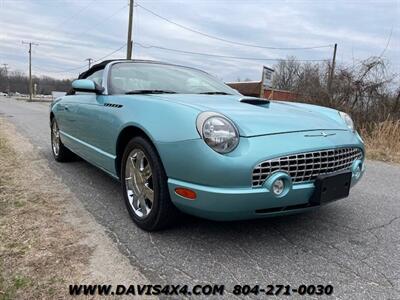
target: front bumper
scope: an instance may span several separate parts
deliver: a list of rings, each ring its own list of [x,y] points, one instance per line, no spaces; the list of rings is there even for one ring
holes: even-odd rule
[[[170,195],[173,202],[180,210],[200,217],[217,220],[235,220],[256,218],[279,215],[303,211],[311,208],[308,204],[315,188],[313,182],[294,184],[291,189],[285,196],[277,198],[264,186],[256,188],[252,186],[252,173],[255,166],[263,161],[277,157],[316,150],[346,147],[358,147],[364,152],[364,145],[358,134],[348,131],[330,131],[335,134],[328,137],[307,137],[308,134],[315,134],[315,132],[298,132],[254,137],[250,138],[241,138],[239,145],[234,151],[226,155],[218,154],[205,144],[203,140],[198,139],[169,143],[160,143],[156,145],[167,174]],[[196,192],[197,200],[187,200],[176,194],[174,189],[179,187],[187,188]],[[359,179],[353,177],[351,185],[355,184]]]
[[[168,183],[171,200],[177,208],[186,213],[200,217],[213,220],[238,220],[259,218],[291,214],[313,209],[320,206],[313,206],[309,202],[315,188],[314,183],[295,184],[285,196],[281,197],[277,197],[265,187],[259,188],[227,188],[213,187],[195,184],[169,178]],[[194,200],[190,200],[182,197],[175,193],[175,188],[186,188],[195,191],[198,197]],[[361,178],[365,170],[364,166],[362,172],[358,178],[352,176],[351,186],[354,186]]]

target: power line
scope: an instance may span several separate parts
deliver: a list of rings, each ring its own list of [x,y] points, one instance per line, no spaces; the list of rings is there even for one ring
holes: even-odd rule
[[[393,27],[392,25],[385,47],[377,58],[378,59],[382,59],[383,56],[387,50],[389,46],[392,36],[393,31]],[[348,72],[352,72],[358,67],[364,63],[362,62],[366,61],[362,59],[359,59],[357,63],[353,63],[353,66],[349,66],[343,69],[344,70]]]
[[[40,71],[52,73],[60,73],[72,71],[79,70],[88,66],[86,64],[78,67],[76,67],[65,69],[57,69],[56,71],[52,71],[48,69],[45,69],[40,67],[34,66],[34,68]]]
[[[38,68],[36,65],[35,68],[36,69],[47,72],[54,73],[61,73],[71,71],[79,70],[84,68],[88,65],[82,65],[78,67],[69,68],[65,69],[58,69],[57,71],[53,71],[46,69]],[[74,15],[70,16],[63,21],[57,26],[54,27],[60,27],[60,26],[65,24],[79,15],[91,5],[95,0],[90,1],[90,2]],[[123,5],[125,6],[121,7],[105,18],[91,26],[84,30],[94,29],[93,28],[102,23],[106,20],[110,19],[118,13],[128,6],[129,5]],[[108,54],[98,59],[93,61],[93,59],[87,59],[89,63],[89,67],[90,69],[91,62],[95,63],[114,54],[119,51],[127,45],[125,44]],[[84,31],[81,31],[77,33],[73,33],[73,37],[74,36]],[[31,65],[30,67],[30,74],[31,72]],[[37,45],[33,43],[32,43],[32,45]],[[31,49],[29,53],[31,54]],[[47,58],[49,58],[48,55]]]
[[[246,43],[231,40],[219,37],[206,33],[200,31],[186,26],[178,23],[160,15],[136,2],[136,6],[137,6],[151,14],[161,19],[174,25],[184,29],[192,32],[212,39],[221,41],[232,44],[250,47],[274,50],[306,50],[324,48],[330,48],[334,46],[330,44],[328,45],[307,46],[305,47],[280,47],[264,46]]]
[[[125,5],[119,8],[115,11],[111,13],[111,14],[90,26],[86,27],[78,32],[71,32],[63,31],[61,32],[69,34],[69,38],[71,38],[79,35],[85,32],[92,32],[97,29],[96,27],[101,24],[103,24],[110,19],[116,15],[128,6],[128,4],[125,4]],[[96,0],[92,0],[77,13],[77,14],[73,15],[62,22],[57,26],[53,28],[59,27],[64,24],[68,22],[67,21],[71,19],[71,20],[79,15],[90,6],[91,3],[95,1]],[[44,32],[47,33],[49,32]]]
[[[60,23],[56,26],[52,26],[52,29],[48,31],[45,31],[45,35],[50,32],[53,31],[54,28],[59,28],[63,25],[64,25],[69,22],[73,20],[83,12],[90,7],[90,5],[96,0],[91,0],[93,1],[89,1],[89,3],[81,9],[75,13],[71,15],[66,18]]]
[[[78,35],[83,33],[84,32],[92,31],[97,25],[104,24],[105,21],[107,21],[116,15],[128,6],[128,4],[125,5],[119,8],[108,16],[104,18],[103,18],[98,22],[97,22],[94,24],[85,28],[85,29],[78,31],[80,32],[71,33],[70,38]]]
[[[60,69],[56,71],[49,71],[48,69],[44,69],[36,67],[35,68],[42,71],[52,73],[60,73],[74,71],[82,69],[87,68],[87,64],[76,67],[65,69]],[[102,57],[95,60],[92,60],[92,64],[94,64],[97,62],[101,61],[110,56],[116,53],[122,49],[126,46],[126,43],[119,47],[118,49],[114,50],[106,55]]]
[[[78,32],[72,33],[70,33],[69,38],[75,37],[76,36],[84,32],[92,32],[97,29],[96,26],[102,24],[106,21],[110,19],[116,15],[128,6],[128,4],[125,5],[112,13],[108,16],[104,18],[103,18],[98,22],[97,22],[91,26],[85,28],[85,29]],[[75,71],[78,68],[74,68]],[[66,33],[68,33],[67,31]],[[79,68],[81,68],[80,66]]]
[[[126,43],[122,45],[122,46],[110,53],[105,56],[102,57],[98,59],[93,62],[94,63],[101,61],[110,56],[116,53],[125,47],[127,45]]]
[[[68,17],[62,22],[57,26],[55,27],[60,27],[60,26],[65,24],[71,21],[78,16],[82,14],[82,12],[89,8],[91,6],[92,2],[96,1],[94,0],[90,1],[89,2],[89,3],[81,9],[71,16]]]
[[[263,61],[287,61],[288,59],[277,58],[273,58],[251,57],[245,57],[233,56],[214,54],[205,53],[188,51],[184,50],[168,48],[159,46],[151,45],[144,45],[138,42],[133,43],[140,47],[150,49],[152,48],[162,50],[192,55],[199,55],[204,56],[221,58],[234,59],[242,60]],[[296,61],[305,61],[314,62],[323,61],[327,61],[327,59],[293,59]]]
[[[393,26],[392,26],[389,36],[387,40],[386,46],[385,47],[379,56],[379,58],[382,58],[384,54],[389,46],[392,36],[393,30]]]

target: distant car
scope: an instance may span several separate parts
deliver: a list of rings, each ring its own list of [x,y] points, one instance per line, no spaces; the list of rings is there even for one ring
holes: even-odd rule
[[[1,92],[0,91],[0,96],[7,96],[9,94]]]
[[[156,230],[164,227],[179,219],[178,211],[214,220],[234,220],[266,217],[305,211],[335,200],[348,196],[350,187],[359,181],[364,171],[365,152],[363,143],[349,115],[336,110],[312,105],[274,101],[244,96],[203,71],[187,67],[150,61],[128,60],[104,61],[92,67],[72,83],[73,92],[52,102],[50,116],[52,149],[55,159],[60,162],[68,160],[72,151],[120,181],[127,208],[134,222],[144,230]]]
[[[66,94],[65,92],[53,91],[52,90],[51,96],[53,99],[54,100],[58,98],[66,95]]]

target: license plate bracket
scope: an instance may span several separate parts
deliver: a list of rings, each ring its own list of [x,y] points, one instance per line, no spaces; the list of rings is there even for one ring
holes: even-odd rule
[[[315,189],[310,201],[311,204],[318,205],[331,202],[339,199],[346,198],[349,194],[351,182],[352,173],[347,171],[348,172],[342,172],[324,175],[320,175],[316,180],[314,184],[315,185]]]

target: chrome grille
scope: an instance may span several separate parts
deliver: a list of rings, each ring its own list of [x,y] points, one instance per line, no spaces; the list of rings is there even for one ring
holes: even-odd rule
[[[252,187],[261,187],[270,174],[276,171],[282,171],[286,172],[291,176],[293,183],[299,183],[310,182],[316,179],[318,175],[333,173],[333,172],[345,170],[350,168],[354,160],[358,159],[362,159],[363,155],[361,148],[340,148],[336,149],[332,149],[310,152],[289,155],[268,160],[259,164],[254,168],[252,176]]]

